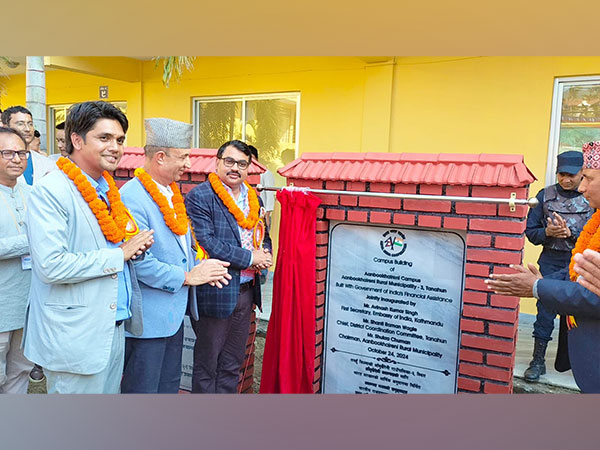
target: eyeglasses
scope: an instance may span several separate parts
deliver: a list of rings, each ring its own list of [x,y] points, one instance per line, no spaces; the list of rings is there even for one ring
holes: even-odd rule
[[[232,168],[236,163],[240,170],[244,170],[248,168],[250,164],[250,162],[243,160],[236,160],[232,158],[228,157],[224,158],[218,158],[222,160],[225,167]]]
[[[28,159],[29,151],[22,151],[4,150],[0,150],[0,153],[3,159],[8,160],[13,160],[16,154],[22,160]]]

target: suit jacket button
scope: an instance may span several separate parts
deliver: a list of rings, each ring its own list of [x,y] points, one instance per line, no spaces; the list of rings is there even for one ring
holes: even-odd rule
[[[187,259],[185,258],[183,258],[182,263],[186,263],[187,261]]]
[[[111,310],[115,310],[117,308],[117,304],[113,302],[113,303],[110,304],[109,307]]]

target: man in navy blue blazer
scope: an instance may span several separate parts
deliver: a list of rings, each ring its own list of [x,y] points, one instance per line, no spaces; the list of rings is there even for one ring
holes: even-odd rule
[[[191,315],[197,318],[196,298],[194,290],[188,287],[206,283],[220,286],[227,284],[229,263],[213,259],[204,260],[196,265],[195,254],[192,249],[192,238],[182,198],[176,183],[190,167],[192,125],[164,118],[145,119],[146,141],[144,167],[135,171],[136,176],[121,188],[121,197],[141,229],[154,229],[155,244],[143,260],[136,262],[135,268],[140,284],[144,325],[143,334],[137,336],[126,333],[125,364],[121,388],[121,393],[177,393],[180,385],[183,343],[183,322],[188,304]]]
[[[261,299],[259,271],[272,266],[271,243],[268,233],[264,232],[264,243],[260,246],[260,227],[256,227],[260,200],[254,190],[245,183],[252,157],[250,149],[244,142],[233,140],[222,145],[217,152],[216,174],[210,174],[209,181],[197,186],[188,193],[185,201],[198,243],[210,256],[230,263],[229,272],[233,279],[221,290],[207,284],[196,288],[198,303],[199,320],[191,320],[196,337],[192,383],[192,393],[236,393],[240,369],[244,359],[249,330],[251,312],[255,303],[260,309]]]
[[[491,289],[500,294],[524,297],[536,297],[547,308],[565,316],[570,315],[574,316],[576,325],[569,330],[561,325],[557,361],[569,361],[562,368],[567,371],[569,362],[576,382],[583,393],[600,393],[600,318],[600,297],[582,285],[587,283],[578,283],[571,281],[568,268],[543,277],[533,264],[529,264],[527,268],[520,266],[510,266],[517,270],[517,274],[494,274],[491,280],[486,280]],[[588,201],[591,207],[596,209],[600,207],[600,141],[583,145],[584,162],[583,167],[583,179],[578,189]],[[585,275],[579,266],[583,261],[582,254],[573,256],[577,263],[574,268],[577,273]],[[597,211],[590,221],[595,221]],[[562,340],[567,345],[559,345]]]

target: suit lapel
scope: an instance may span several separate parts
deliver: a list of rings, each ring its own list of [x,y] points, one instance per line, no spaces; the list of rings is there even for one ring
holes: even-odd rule
[[[82,214],[93,233],[97,248],[101,248],[106,247],[106,239],[98,223],[96,218],[88,204],[77,189],[73,182],[63,173],[65,180],[75,199],[83,214]]]
[[[187,253],[185,249],[182,245],[181,239],[178,234],[177,236],[174,232],[173,235],[175,238],[179,247],[184,255],[187,255]],[[186,240],[187,242],[187,239]]]

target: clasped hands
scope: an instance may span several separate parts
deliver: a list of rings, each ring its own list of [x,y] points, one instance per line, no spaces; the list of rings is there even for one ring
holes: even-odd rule
[[[254,270],[259,271],[271,267],[273,263],[272,256],[268,249],[263,248],[259,249],[253,250],[253,264],[250,268]]]
[[[119,246],[122,250],[124,255],[124,260],[128,261],[131,259],[135,259],[143,253],[153,245],[154,241],[153,235],[155,230],[144,230],[131,237],[131,238],[124,242]]]
[[[208,283],[209,285],[221,288],[225,285],[228,285],[232,277],[228,272],[227,267],[231,264],[228,262],[210,258],[212,259],[205,259],[195,266],[188,272],[185,273],[185,278],[184,285],[196,286]]]
[[[571,231],[567,225],[566,221],[557,213],[553,211],[553,217],[547,217],[547,225],[545,230],[546,236],[550,237],[559,238],[567,238],[571,236]]]

